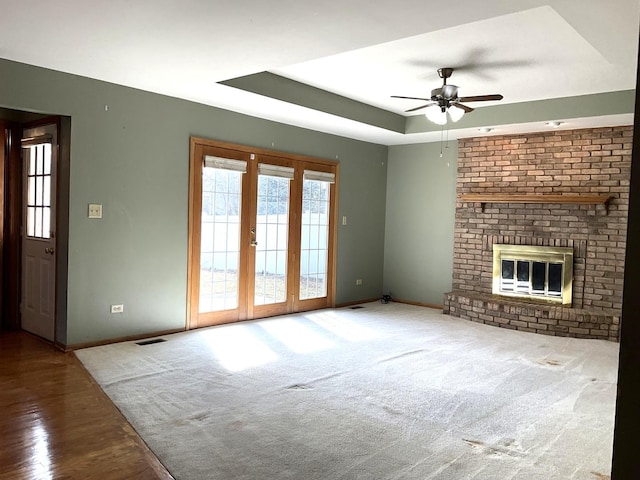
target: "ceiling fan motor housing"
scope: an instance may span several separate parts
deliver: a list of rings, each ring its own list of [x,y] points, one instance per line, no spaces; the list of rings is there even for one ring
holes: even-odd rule
[[[431,90],[431,100],[436,101],[443,99],[448,100],[452,100],[457,99],[458,87],[454,85],[443,85],[442,87]]]

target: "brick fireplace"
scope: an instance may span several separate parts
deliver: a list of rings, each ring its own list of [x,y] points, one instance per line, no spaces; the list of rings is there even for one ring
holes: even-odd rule
[[[445,295],[443,312],[470,320],[496,326],[551,335],[618,340],[622,298],[633,127],[619,127],[548,132],[509,136],[480,137],[460,140],[454,241],[453,290]],[[494,245],[518,245],[571,248],[573,253],[572,292],[570,306],[533,299],[516,298],[492,294]]]

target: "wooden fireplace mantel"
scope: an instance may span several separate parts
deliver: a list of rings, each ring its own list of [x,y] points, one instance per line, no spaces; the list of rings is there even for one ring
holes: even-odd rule
[[[614,197],[608,194],[498,194],[487,193],[483,194],[461,194],[459,197],[460,201],[470,203],[480,203],[483,212],[487,203],[512,203],[535,204],[552,203],[561,204],[604,205],[607,211],[609,203]]]

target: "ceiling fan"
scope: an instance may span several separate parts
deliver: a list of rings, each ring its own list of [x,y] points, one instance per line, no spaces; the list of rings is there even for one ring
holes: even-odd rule
[[[443,86],[432,90],[430,98],[399,96],[391,96],[395,98],[427,101],[428,103],[405,111],[412,112],[425,108],[427,109],[425,113],[428,119],[437,124],[444,125],[447,123],[447,115],[455,122],[461,119],[464,113],[472,112],[474,109],[465,105],[460,102],[490,101],[494,101],[503,99],[502,95],[498,94],[458,97],[458,86],[447,84],[447,80],[452,74],[455,68],[445,67],[437,69],[439,77],[443,79]]]

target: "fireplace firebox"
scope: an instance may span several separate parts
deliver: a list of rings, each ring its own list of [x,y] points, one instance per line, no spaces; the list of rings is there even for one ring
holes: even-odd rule
[[[493,279],[492,294],[497,295],[525,298],[570,306],[572,302],[573,249],[568,247],[561,247],[494,244],[493,249]]]

